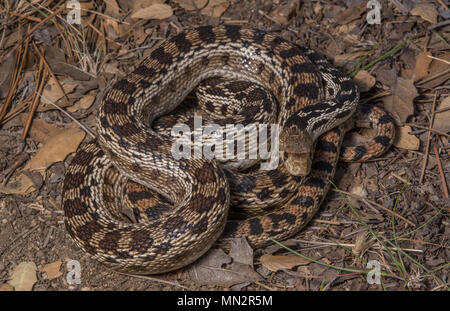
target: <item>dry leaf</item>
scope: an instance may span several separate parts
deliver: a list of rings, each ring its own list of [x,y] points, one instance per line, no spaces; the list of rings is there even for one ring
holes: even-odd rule
[[[432,59],[427,56],[431,56],[431,52],[422,52],[417,55],[414,69],[413,73],[414,75],[414,82],[418,81],[422,79],[428,75],[428,70],[429,66],[432,61]]]
[[[367,52],[365,51],[359,51],[357,52],[344,54],[336,55],[333,60],[335,65],[339,67],[340,67],[344,66],[347,62],[352,61],[365,55],[366,55]]]
[[[30,177],[23,173],[22,173],[17,177],[16,177],[14,181],[9,181],[9,183],[5,186],[0,185],[0,193],[8,194],[12,194],[25,195],[30,193],[36,190],[38,190],[34,188],[34,183]]]
[[[228,0],[210,0],[207,6],[201,10],[201,14],[208,16],[215,17],[220,17],[228,8],[230,4]]]
[[[401,126],[396,128],[396,136],[393,145],[399,148],[413,150],[418,150],[420,145],[420,140],[415,136],[408,133],[412,131],[410,126]]]
[[[106,33],[108,38],[115,39],[119,38],[121,34],[119,24],[115,19],[109,18],[105,18],[107,19],[103,19],[105,30]],[[109,1],[105,1],[106,8],[104,13],[109,16],[119,19],[121,18],[120,9],[119,11],[119,6],[116,0],[107,0]]]
[[[447,111],[437,112],[435,115],[433,126],[433,129],[435,129],[446,133],[450,131],[450,97],[446,97],[446,98],[442,100],[440,104],[437,106],[436,111],[445,110]]]
[[[83,109],[83,110],[87,109],[94,103],[95,97],[94,95],[87,95],[83,97],[77,102],[73,105],[67,108],[68,111],[71,112],[75,112],[81,109]]]
[[[131,0],[126,0],[127,4],[131,7],[133,12],[135,12],[140,9],[148,7],[154,4],[162,4],[167,0],[135,0],[129,1]]]
[[[234,262],[238,262],[252,266],[253,264],[253,250],[248,243],[246,238],[244,237],[240,237],[242,238],[235,238],[231,240],[230,246],[230,250],[229,255],[233,258]]]
[[[56,162],[63,161],[67,155],[75,151],[85,136],[85,132],[76,127],[67,129],[61,128],[51,134],[48,141],[43,144],[43,145],[27,164],[24,169],[27,170],[38,171],[43,177],[46,169]]]
[[[285,256],[277,255],[265,254],[260,257],[260,261],[264,267],[274,272],[276,272],[282,269],[291,269],[296,266],[309,264],[311,262],[299,256]]]
[[[403,124],[409,116],[414,113],[414,106],[413,104],[414,98],[418,96],[417,90],[412,79],[405,79],[401,77],[398,77],[396,85],[393,91],[393,95],[384,98],[386,111],[391,113],[395,120],[399,124]]]
[[[46,264],[42,270],[42,271],[46,273],[48,279],[51,280],[52,280],[59,277],[63,274],[60,270],[61,264],[62,264],[61,260],[59,260],[52,263]]]
[[[37,281],[36,272],[37,268],[34,262],[21,262],[14,270],[12,274],[11,279],[8,283],[15,288],[16,291],[31,291],[33,286]]]
[[[208,1],[209,0],[174,0],[172,1],[180,5],[180,7],[184,8],[185,10],[192,11],[196,9],[195,7],[197,7],[197,9],[201,9],[205,6]],[[195,6],[192,4],[195,3]]]
[[[211,249],[195,263],[183,273],[186,273],[189,279],[199,284],[206,285],[232,286],[233,285],[260,280],[261,276],[257,273],[248,265],[237,262],[234,262],[229,269],[222,268],[222,266],[231,262],[232,260],[230,256],[226,254],[220,249]]]
[[[371,74],[364,70],[360,70],[356,75],[353,80],[358,85],[360,93],[361,92],[366,92],[370,90],[375,84],[376,83],[376,79]]]
[[[276,7],[270,14],[270,16],[274,18],[279,24],[286,25],[289,21],[296,9],[298,5],[298,0],[292,0],[287,3],[287,4],[279,6]]]
[[[50,102],[55,103],[62,98],[63,98],[64,94],[59,87],[55,79],[52,77],[46,84],[42,93],[42,96],[40,100],[40,103],[37,109],[38,112],[41,112],[53,109],[57,109],[52,105],[47,103]],[[68,82],[63,81],[59,81],[66,95],[74,91],[78,84],[74,82],[69,84]],[[64,100],[60,103],[58,103],[58,106],[63,107],[67,106]]]
[[[429,73],[427,77],[435,76],[438,75],[444,71],[448,70],[449,66],[442,62],[443,61],[435,60],[433,59],[429,67]],[[443,74],[436,78],[435,78],[430,81],[423,84],[420,85],[425,88],[432,89],[436,87],[441,85],[450,79],[450,73],[446,73],[448,74]],[[450,52],[447,52],[447,53],[436,55],[435,56],[443,60],[450,61]]]
[[[334,16],[334,19],[336,23],[342,25],[347,24],[354,20],[358,19],[367,9],[366,8],[366,2],[363,1],[361,4],[355,5],[352,6],[345,10],[341,12],[340,12]]]
[[[39,143],[43,143],[47,141],[55,131],[57,131],[62,128],[55,124],[49,123],[42,119],[38,118],[34,118],[30,129],[28,135],[34,140],[38,141]],[[21,124],[25,126],[28,117],[28,113],[22,113],[19,117]]]
[[[132,18],[151,19],[164,19],[169,17],[173,15],[173,10],[169,5],[165,4],[154,4],[147,7],[139,9],[132,14],[131,16]]]
[[[438,13],[435,7],[432,3],[419,3],[414,6],[414,7],[410,12],[412,15],[419,16],[423,19],[433,24],[437,24],[437,19]]]

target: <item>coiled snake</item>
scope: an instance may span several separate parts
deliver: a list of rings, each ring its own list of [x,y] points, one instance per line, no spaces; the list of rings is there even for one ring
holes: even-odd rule
[[[118,82],[106,94],[98,113],[98,141],[82,145],[67,169],[64,183],[62,204],[65,212],[66,228],[77,245],[96,259],[116,270],[145,274],[161,273],[185,266],[204,254],[223,233],[222,242],[231,237],[246,236],[251,246],[258,247],[270,242],[270,238],[283,239],[295,234],[313,217],[329,188],[329,181],[333,178],[344,132],[351,127],[349,120],[358,106],[359,94],[352,81],[315,52],[259,30],[247,29],[236,26],[205,26],[183,32],[160,43],[134,71]],[[203,80],[218,76],[234,81],[247,81],[264,87],[277,101],[279,108],[277,122],[280,126],[279,154],[282,162],[277,169],[264,172],[251,172],[246,175],[223,169],[216,161],[196,158],[176,160],[171,152],[173,141],[146,126],[159,117],[172,111]],[[125,220],[120,206],[125,201],[133,203],[139,199],[139,192],[123,197],[124,186],[129,178],[163,196],[173,207],[169,213],[135,223]],[[370,117],[379,130],[376,138],[367,145],[343,149],[343,156],[349,160],[364,160],[367,156],[382,153],[393,141],[393,126],[390,117],[370,106],[359,106],[358,113]],[[244,220],[227,220],[230,203],[230,189],[236,192],[253,193],[263,204],[267,197],[280,197],[278,208]],[[239,203],[244,206],[254,201],[245,199]],[[274,186],[267,190],[266,183],[270,183]],[[263,186],[258,189],[257,184],[262,181]]]

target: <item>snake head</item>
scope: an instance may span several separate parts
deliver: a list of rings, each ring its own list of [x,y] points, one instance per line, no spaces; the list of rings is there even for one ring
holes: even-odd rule
[[[294,129],[290,129],[283,129],[280,134],[279,139],[279,154],[285,166],[289,173],[295,176],[305,176],[309,174],[311,167],[314,150],[314,142],[310,135],[306,130]]]

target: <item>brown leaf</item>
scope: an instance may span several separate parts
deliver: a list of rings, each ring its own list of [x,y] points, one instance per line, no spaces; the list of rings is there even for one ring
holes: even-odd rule
[[[22,172],[18,177],[16,177],[14,181],[11,181],[5,186],[0,185],[0,193],[9,194],[11,194],[26,195],[38,189],[34,188],[34,184],[31,178]]]
[[[68,111],[70,112],[74,112],[79,110],[83,110],[87,109],[94,103],[95,97],[94,95],[87,95],[83,97],[77,102],[73,105],[67,108]]]
[[[184,8],[185,10],[192,11],[196,9],[195,7],[197,7],[197,9],[201,9],[207,4],[208,0],[174,0],[172,1],[180,5],[180,7]],[[192,4],[195,3],[195,6]]]
[[[121,34],[119,23],[114,19],[108,18],[104,19],[103,20],[107,37],[113,39],[113,40],[118,38]],[[105,9],[105,14],[112,17],[119,19],[121,18],[120,9],[119,11],[119,6],[116,0],[107,0],[109,1],[105,1],[106,8]]]
[[[347,63],[354,60],[366,55],[367,52],[365,51],[359,51],[357,52],[344,54],[336,55],[333,60],[335,65],[339,67],[341,67],[345,65]]]
[[[385,103],[385,107],[387,111],[391,113],[395,120],[399,124],[403,124],[409,116],[414,113],[414,107],[413,102],[414,98],[418,96],[417,90],[412,79],[405,79],[401,77],[398,77],[396,85],[393,91],[393,95],[389,96],[384,99]]]
[[[438,75],[444,71],[448,70],[449,66],[442,62],[443,61],[435,60],[433,59],[429,67],[429,73],[427,77],[425,78]],[[432,89],[444,83],[448,80],[450,79],[450,73],[447,73],[431,80],[431,81],[421,84],[421,86],[425,88]],[[449,52],[439,55],[434,55],[437,57],[444,60],[449,61],[450,61],[450,52]]]
[[[296,266],[309,264],[311,262],[298,256],[285,256],[277,255],[265,254],[260,257],[260,261],[264,267],[274,272],[276,272],[282,269],[291,269]]]
[[[51,78],[46,84],[43,91],[37,111],[40,112],[55,109],[55,107],[47,102],[58,103],[58,106],[63,107],[68,106],[64,101],[58,102],[62,97],[63,99],[64,94],[58,85],[55,79]],[[74,91],[77,86],[77,83],[73,81],[59,81],[66,95]]]
[[[127,4],[127,6],[131,7],[133,11],[134,12],[140,9],[148,7],[154,4],[162,4],[167,0],[135,0],[129,1],[131,0],[126,0]]]
[[[43,177],[46,169],[56,162],[63,161],[67,155],[75,151],[85,136],[85,132],[76,127],[67,129],[63,128],[60,128],[51,133],[49,138],[27,164],[24,168],[25,170],[38,171]]]
[[[415,136],[408,133],[412,131],[410,126],[401,126],[396,128],[396,136],[393,145],[399,148],[411,150],[418,150],[420,145],[420,140]]]
[[[169,5],[165,4],[154,4],[147,7],[139,9],[136,11],[131,15],[132,18],[149,19],[164,19],[169,17],[173,15],[173,10]]]
[[[435,7],[432,3],[419,3],[414,5],[414,7],[410,12],[412,15],[419,16],[423,19],[431,23],[431,24],[435,24],[437,23],[437,19],[438,13]]]
[[[246,238],[244,237],[240,237],[242,238],[235,238],[231,240],[230,246],[230,250],[229,255],[233,258],[234,262],[238,262],[252,266],[253,264],[253,250],[248,243]]]
[[[443,110],[440,112],[436,112],[433,124],[433,129],[435,129],[446,133],[450,131],[450,96],[442,100],[440,104],[437,107],[436,111],[438,111]]]
[[[220,17],[228,8],[230,4],[228,0],[210,0],[207,6],[201,10],[201,14],[208,16],[215,17]]]
[[[31,291],[34,285],[37,281],[36,272],[37,268],[34,262],[21,262],[14,270],[12,274],[11,279],[8,283],[15,288],[16,291]]]
[[[422,79],[428,75],[428,70],[429,66],[432,61],[432,59],[427,56],[431,56],[431,52],[422,52],[417,55],[413,75],[414,73],[414,81],[416,82]]]
[[[42,271],[46,273],[48,279],[51,280],[52,280],[59,277],[63,274],[60,270],[62,262],[60,261],[62,260],[59,260],[52,263],[50,263],[44,266],[44,268],[42,268]]]
[[[226,254],[220,249],[211,249],[198,261],[184,272],[188,274],[189,279],[199,284],[206,285],[215,285],[228,287],[237,284],[248,282],[256,281],[261,279],[261,276],[257,273],[248,265],[237,262],[234,262],[229,269],[222,268],[223,265],[231,262],[231,257]]]
[[[352,6],[345,10],[335,15],[334,18],[335,22],[341,25],[347,24],[354,20],[358,19],[365,11],[366,13],[366,2],[364,1],[360,4]]]
[[[366,92],[370,90],[375,84],[376,83],[376,79],[371,74],[364,70],[360,70],[353,79],[356,84],[358,85],[360,93],[361,92]]]
[[[288,23],[290,19],[293,15],[298,5],[298,0],[291,0],[286,4],[279,6],[276,7],[270,14],[270,16],[274,18],[279,24],[285,25]]]

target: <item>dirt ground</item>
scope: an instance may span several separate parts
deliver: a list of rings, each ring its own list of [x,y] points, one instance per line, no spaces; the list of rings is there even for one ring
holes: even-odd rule
[[[449,290],[450,230],[448,188],[447,183],[450,179],[450,96],[450,13],[448,1],[374,1],[380,4],[380,24],[375,21],[377,7],[367,8],[367,1],[203,0],[186,1],[118,0],[81,2],[81,24],[69,24],[70,18],[77,18],[71,8],[65,8],[66,1],[32,0],[1,1],[0,14],[0,269],[0,290],[27,290],[42,291],[65,290],[329,290]],[[282,243],[291,250],[276,244],[252,251],[243,240],[235,241],[230,253],[215,247],[198,262],[176,272],[149,277],[137,277],[115,273],[91,259],[74,244],[64,228],[61,194],[65,170],[80,142],[92,140],[73,119],[90,129],[95,127],[94,118],[103,92],[147,55],[154,44],[182,30],[197,25],[233,24],[259,28],[278,34],[284,38],[319,51],[354,78],[361,91],[361,100],[384,108],[395,118],[397,129],[396,141],[386,154],[365,163],[339,163],[334,186],[313,221],[297,235]],[[382,272],[380,284],[370,272],[372,259]],[[352,139],[360,139],[357,131]]]

